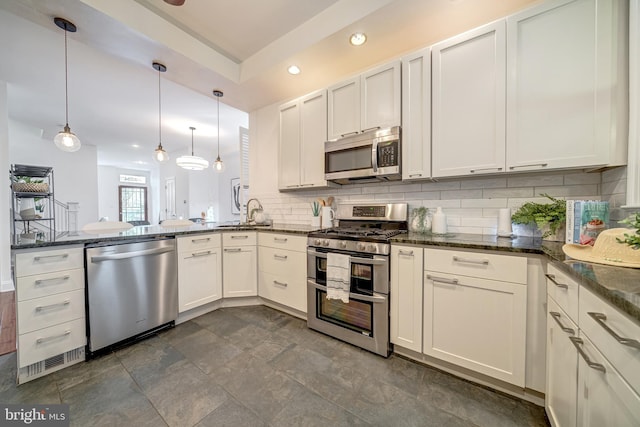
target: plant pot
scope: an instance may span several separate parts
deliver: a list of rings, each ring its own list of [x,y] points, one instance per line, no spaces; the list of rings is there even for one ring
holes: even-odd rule
[[[548,241],[555,241],[564,242],[566,239],[566,229],[564,224],[557,229],[555,234],[550,234],[544,237],[542,237],[543,240]],[[550,229],[548,225],[547,225],[541,229],[540,230],[543,236],[548,233]]]

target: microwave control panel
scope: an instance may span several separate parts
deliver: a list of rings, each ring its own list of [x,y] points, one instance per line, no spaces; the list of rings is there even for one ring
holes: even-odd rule
[[[378,144],[378,167],[389,167],[398,166],[398,159],[399,155],[398,150],[398,140],[385,143]]]

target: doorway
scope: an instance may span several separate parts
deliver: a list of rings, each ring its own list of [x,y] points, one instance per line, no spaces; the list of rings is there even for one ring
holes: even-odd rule
[[[136,221],[148,221],[147,200],[147,187],[125,186],[119,186],[119,220],[123,222]]]
[[[175,189],[175,177],[169,177],[165,179],[165,219],[177,218],[176,212]]]

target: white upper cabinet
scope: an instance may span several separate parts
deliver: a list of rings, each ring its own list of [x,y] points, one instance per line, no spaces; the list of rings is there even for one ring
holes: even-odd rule
[[[286,190],[314,187],[324,187],[328,184],[324,178],[324,143],[327,138],[327,98],[325,90],[321,90],[284,104],[280,108],[279,176],[279,189]]]
[[[393,126],[400,126],[401,122],[401,61],[395,61],[366,72],[359,76],[344,81],[332,86],[328,90],[328,139],[334,139],[368,130]]]
[[[505,22],[501,20],[473,30],[439,43],[432,47],[433,72],[432,95],[433,133],[432,139],[433,177],[441,177],[503,172],[505,167],[505,63],[506,59]]]
[[[628,95],[627,85],[626,54],[628,31],[627,0],[554,0],[548,1],[507,18],[507,167],[509,171],[517,171],[625,164],[628,114],[626,107]]]
[[[427,48],[402,58],[402,180],[417,180],[431,177],[431,49]]]

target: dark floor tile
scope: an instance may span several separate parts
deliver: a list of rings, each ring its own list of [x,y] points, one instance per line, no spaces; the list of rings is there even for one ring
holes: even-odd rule
[[[159,336],[171,344],[175,346],[185,339],[202,330],[203,328],[202,326],[192,321],[188,321],[177,325],[173,328],[168,329],[161,332]]]
[[[265,306],[259,305],[261,306],[253,306],[249,308],[245,307],[225,308],[228,311],[235,316],[244,320],[249,323],[259,326],[264,329],[271,331],[279,329],[284,323],[289,322],[292,317],[275,309]]]
[[[60,391],[64,391],[68,388],[88,380],[109,370],[115,368],[121,368],[122,366],[118,358],[112,353],[110,353],[98,358],[89,360],[84,363],[79,363],[54,373],[53,377],[56,381]]]
[[[16,352],[0,356],[0,402],[8,404],[15,403],[44,404],[53,404],[60,403],[60,394],[55,379],[53,375],[44,376],[19,385],[16,384],[17,372],[17,357]]]
[[[227,337],[236,331],[248,325],[248,322],[234,315],[226,309],[222,308],[200,316],[191,321],[207,329],[222,337]]]
[[[247,324],[247,325],[224,337],[237,347],[244,350],[251,349],[255,347],[264,341],[270,338],[270,332],[260,327],[253,324]]]
[[[230,398],[199,422],[195,427],[229,427],[233,426],[244,427],[263,427],[267,424],[258,418],[252,411],[238,402],[234,399]]]
[[[277,357],[285,351],[297,345],[293,343],[287,345],[276,340],[275,341],[271,335],[270,337],[248,351],[253,356],[258,358],[264,361],[270,361]]]
[[[180,340],[176,345],[176,349],[205,373],[208,374],[217,368],[240,354],[242,350],[227,340],[218,336],[206,329],[202,329]]]

